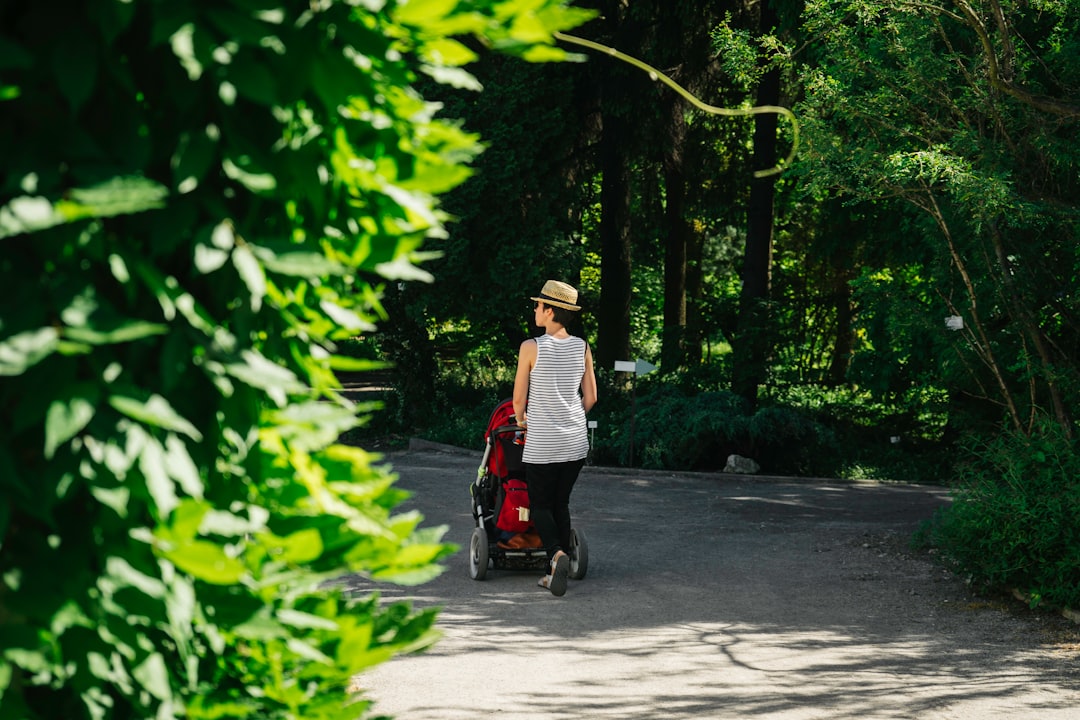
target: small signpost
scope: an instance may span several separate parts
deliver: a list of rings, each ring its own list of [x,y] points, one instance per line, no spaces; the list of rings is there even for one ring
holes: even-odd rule
[[[615,361],[614,368],[615,372],[626,372],[633,373],[634,377],[647,374],[658,368],[654,365],[640,358],[634,361]],[[632,381],[631,386],[632,397],[631,412],[630,443],[629,466],[633,468],[634,441],[636,406],[636,388]]]

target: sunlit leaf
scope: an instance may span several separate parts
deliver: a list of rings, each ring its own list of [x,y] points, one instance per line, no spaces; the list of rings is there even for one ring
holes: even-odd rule
[[[228,261],[230,257],[230,253],[207,244],[200,243],[195,246],[194,255],[194,259],[195,265],[199,272],[205,274],[209,274],[223,267]]]
[[[131,320],[120,323],[109,329],[104,329],[84,326],[80,327],[63,327],[62,332],[64,338],[78,342],[94,345],[129,342],[167,333],[168,327],[162,324]]]
[[[274,190],[277,186],[277,182],[273,175],[268,173],[253,173],[241,168],[230,157],[222,160],[222,167],[228,177],[240,183],[253,192],[268,192]]]
[[[180,569],[198,579],[209,583],[223,585],[238,582],[247,572],[240,561],[227,555],[221,546],[205,540],[191,540],[172,549],[161,551],[162,556],[174,564]]]
[[[155,394],[145,401],[122,395],[113,395],[108,398],[109,404],[120,412],[138,421],[154,426],[182,433],[197,441],[202,440],[202,433],[193,425],[174,410],[169,402],[162,396]]]
[[[52,327],[46,327],[35,330],[22,332],[7,338],[0,344],[0,375],[12,376],[21,374],[55,351],[58,345],[59,337],[58,331]]]
[[[421,50],[424,57],[437,65],[454,67],[471,63],[478,58],[477,54],[467,46],[451,38],[441,38],[424,44]]]
[[[57,399],[51,403],[47,412],[45,426],[45,458],[52,458],[58,448],[84,429],[94,416],[99,393],[95,386],[84,385],[71,388],[78,393],[66,400]]]
[[[120,584],[137,588],[141,592],[153,598],[162,599],[167,595],[167,588],[164,582],[159,578],[150,576],[134,568],[125,558],[113,556],[106,561],[106,573],[114,581]]]
[[[337,324],[343,328],[355,332],[370,332],[376,329],[374,324],[354,311],[343,307],[336,303],[329,300],[324,300],[320,305],[323,311]]]
[[[324,549],[321,535],[315,528],[308,528],[291,534],[282,539],[280,555],[276,555],[277,558],[290,563],[303,563],[310,562],[320,557]]]
[[[160,700],[169,700],[172,696],[172,690],[170,682],[170,674],[163,657],[161,653],[155,652],[147,656],[145,660],[133,669],[132,674],[135,679],[139,681],[141,687]]]
[[[165,456],[164,449],[155,437],[146,437],[139,458],[139,467],[145,480],[147,488],[161,516],[167,516],[179,504],[179,499],[176,493],[174,481],[166,470]]]
[[[195,25],[188,23],[179,28],[170,38],[170,43],[173,51],[188,74],[190,80],[194,81],[199,79],[203,71],[202,65],[195,56],[194,41]]]
[[[159,183],[141,177],[117,177],[102,183],[85,188],[75,188],[68,192],[68,200],[59,201],[56,205],[57,210],[71,220],[87,217],[109,217],[140,212],[152,209],[163,207],[169,191]]]
[[[301,392],[307,388],[292,371],[274,362],[251,350],[247,350],[242,353],[240,362],[232,362],[225,365],[225,369],[228,374],[251,386],[264,390],[280,405],[284,404],[287,394]]]
[[[253,251],[268,271],[288,276],[307,277],[317,277],[341,275],[347,273],[347,268],[343,265],[328,258],[320,253],[299,251],[280,253],[276,253],[266,248],[254,247]]]
[[[262,300],[266,293],[266,277],[258,260],[249,248],[245,246],[238,246],[233,251],[233,263],[248,289],[251,296],[251,309],[256,312],[260,309]]]
[[[204,488],[198,467],[192,458],[184,441],[176,435],[171,434],[166,438],[165,447],[165,463],[171,477],[175,479],[185,493],[194,498],[202,498]]]
[[[276,614],[277,619],[287,626],[305,629],[319,629],[332,631],[337,630],[338,626],[336,622],[312,614],[285,608],[278,611]]]

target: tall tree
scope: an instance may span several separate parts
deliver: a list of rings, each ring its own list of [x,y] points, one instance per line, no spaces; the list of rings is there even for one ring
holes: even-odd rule
[[[894,226],[901,219],[921,236],[911,239],[912,248],[930,248],[929,262],[896,246],[891,268],[919,266],[908,277],[933,289],[922,308],[909,307],[907,317],[953,316],[953,334],[926,324],[925,337],[942,348],[938,358],[945,380],[958,394],[993,404],[1015,431],[1029,432],[1039,412],[1050,413],[1067,434],[1072,427],[1070,412],[1080,383],[1077,346],[1077,285],[1070,269],[1076,261],[1077,127],[1075,88],[1080,69],[1073,47],[1080,22],[1068,3],[1002,5],[992,0],[984,4],[956,3],[955,8],[915,3],[872,5],[856,2],[840,7],[810,6],[805,20],[816,65],[805,74],[810,91],[802,107],[817,135],[806,158],[815,185],[850,198],[891,207]],[[892,293],[898,304],[909,293]]]
[[[749,204],[747,210],[747,237],[742,276],[743,283],[740,298],[739,323],[734,349],[733,390],[752,404],[756,404],[759,386],[766,380],[768,359],[773,337],[769,308],[771,283],[773,243],[775,176],[755,177],[751,182]],[[755,115],[754,122],[752,168],[756,171],[768,170],[776,165],[778,116],[770,113]],[[780,105],[781,69],[771,63],[759,78],[756,99],[756,105]],[[763,0],[759,5],[758,32],[762,35],[773,34],[777,24],[777,14],[774,6],[775,0]]]
[[[610,369],[616,361],[630,357],[630,312],[633,293],[632,275],[631,150],[634,146],[635,97],[640,94],[641,82],[633,70],[614,60],[602,58],[595,61],[594,81],[599,89],[602,128],[599,151],[599,169],[601,176],[601,216],[599,229],[601,261],[601,292],[598,316],[599,323],[596,360],[599,368]],[[611,45],[632,54],[638,51],[642,28],[624,1],[602,0],[599,4],[603,21],[598,29]]]

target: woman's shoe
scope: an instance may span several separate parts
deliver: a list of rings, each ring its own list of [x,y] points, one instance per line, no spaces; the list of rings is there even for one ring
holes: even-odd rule
[[[567,581],[569,569],[569,557],[562,551],[560,550],[555,553],[550,562],[550,570],[549,574],[540,579],[538,583],[539,586],[549,589],[552,594],[556,596],[561,596],[565,594],[567,587]]]

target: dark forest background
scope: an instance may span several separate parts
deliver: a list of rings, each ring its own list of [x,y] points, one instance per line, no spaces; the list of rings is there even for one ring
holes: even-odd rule
[[[439,256],[425,265],[435,281],[388,287],[389,323],[349,351],[394,362],[386,409],[365,432],[367,438],[418,435],[471,448],[479,444],[488,413],[510,390],[517,345],[531,333],[528,297],[550,277],[579,286],[585,305],[582,330],[594,347],[601,388],[592,462],[696,470],[719,470],[731,452],[754,458],[765,472],[948,483],[973,447],[1006,436],[1072,442],[1080,366],[1077,326],[1077,121],[1080,111],[1077,15],[1068,3],[686,2],[590,2],[601,14],[574,33],[644,60],[712,106],[789,106],[799,118],[797,156],[779,175],[754,177],[787,156],[794,140],[792,124],[773,114],[731,118],[706,114],[640,70],[609,56],[566,45],[582,55],[578,63],[534,64],[487,53],[474,69],[483,90],[435,88],[430,97],[487,143],[470,180],[444,199],[452,217],[447,238],[425,246]],[[615,361],[639,358],[659,366],[656,373],[635,378],[613,371]]]

